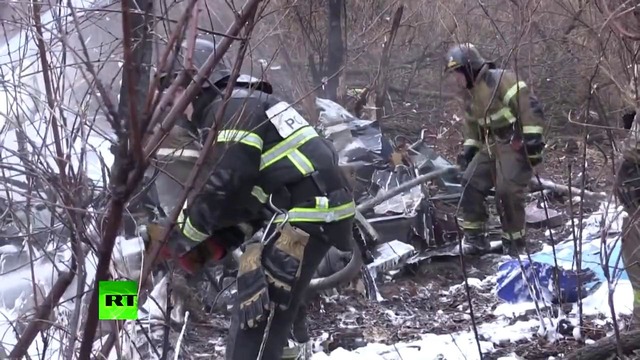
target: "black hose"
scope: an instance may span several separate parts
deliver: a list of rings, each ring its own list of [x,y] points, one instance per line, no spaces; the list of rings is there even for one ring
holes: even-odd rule
[[[363,264],[362,254],[360,248],[351,237],[353,251],[349,263],[342,269],[327,277],[313,278],[310,283],[308,289],[309,292],[318,292],[334,288],[342,284],[350,281],[357,277],[360,270]]]

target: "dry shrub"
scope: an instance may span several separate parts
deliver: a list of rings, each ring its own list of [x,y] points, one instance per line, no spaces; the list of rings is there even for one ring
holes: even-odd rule
[[[451,132],[452,113],[460,114],[449,93],[451,89],[443,78],[443,55],[448,46],[456,42],[470,41],[476,44],[485,56],[501,66],[516,69],[543,102],[551,136],[580,136],[585,127],[571,122],[567,118],[571,111],[573,121],[615,127],[619,126],[620,111],[634,102],[633,96],[624,99],[620,87],[628,94],[633,82],[636,45],[617,36],[604,23],[604,18],[593,2],[580,0],[551,0],[527,1],[505,0],[469,1],[426,1],[411,0],[403,2],[405,7],[402,23],[393,47],[384,122],[392,133],[413,133],[423,126],[446,138]],[[385,39],[389,32],[391,18],[399,3],[390,0],[336,2],[345,5],[346,15],[341,20],[342,33],[346,41],[346,62],[342,84],[348,89],[360,89],[371,85],[376,79]],[[322,76],[327,76],[328,30],[328,1],[302,1],[284,0],[271,5],[286,12],[279,26],[279,36],[284,39],[296,73],[305,80],[308,88],[321,87]],[[348,96],[339,100],[348,105],[355,101]],[[459,126],[454,126],[453,136],[459,137]],[[321,89],[315,94],[323,96]]]

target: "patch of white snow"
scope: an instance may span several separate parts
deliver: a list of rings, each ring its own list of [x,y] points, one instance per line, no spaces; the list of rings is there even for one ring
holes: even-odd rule
[[[373,343],[361,348],[351,351],[340,348],[333,351],[328,355],[324,353],[317,353],[313,355],[312,360],[322,360],[326,359],[335,360],[433,360],[439,359],[456,360],[468,360],[481,359],[473,332],[462,332],[457,334],[445,335],[427,334],[423,335],[421,340],[391,345],[386,345],[377,343]],[[492,343],[487,341],[480,341],[480,348],[483,354],[494,351],[494,347]]]

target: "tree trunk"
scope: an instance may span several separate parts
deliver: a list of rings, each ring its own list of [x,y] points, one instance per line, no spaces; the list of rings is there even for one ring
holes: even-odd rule
[[[325,88],[325,96],[332,101],[337,101],[338,88],[340,84],[340,72],[344,62],[344,46],[341,22],[342,16],[342,12],[344,5],[344,0],[327,0],[328,12],[328,49],[327,66],[325,74],[327,81]]]
[[[590,345],[585,346],[569,354],[566,358],[568,360],[606,360],[616,356],[617,350],[616,338],[613,335],[605,338],[601,339]],[[639,330],[629,332],[620,334],[620,344],[622,349],[625,354],[631,354],[633,350],[640,349],[640,330]]]

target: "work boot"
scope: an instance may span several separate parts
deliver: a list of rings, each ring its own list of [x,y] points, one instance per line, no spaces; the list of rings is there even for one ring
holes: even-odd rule
[[[524,238],[515,239],[511,240],[502,238],[503,254],[508,255],[515,258],[519,257],[520,254],[526,253],[526,242]]]
[[[295,341],[299,343],[307,343],[310,339],[308,332],[307,317],[307,305],[301,304],[294,320],[292,328],[292,336]]]
[[[489,252],[490,248],[490,243],[488,240],[484,231],[465,231],[463,242],[463,248],[465,253],[472,254],[481,254]]]

